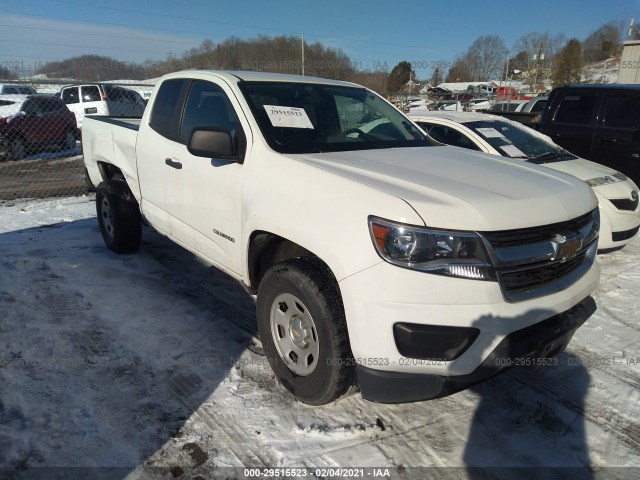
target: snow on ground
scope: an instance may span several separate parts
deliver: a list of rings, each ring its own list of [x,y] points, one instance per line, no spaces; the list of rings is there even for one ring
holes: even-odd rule
[[[439,400],[401,405],[382,405],[365,402],[357,392],[326,407],[310,407],[295,401],[274,379],[255,338],[254,300],[238,283],[157,234],[146,229],[140,253],[118,257],[104,247],[95,218],[92,197],[21,203],[0,208],[0,463],[0,476],[17,472],[28,479],[42,466],[121,467],[112,478],[141,478],[148,467],[162,467],[158,478],[189,478],[190,468],[279,466],[284,467],[348,466],[400,468],[395,472],[410,472],[412,467],[463,467],[438,470],[439,478],[515,478],[512,473],[490,467],[593,467],[595,471],[582,471],[582,478],[633,478],[640,470],[601,470],[605,467],[640,467],[640,296],[640,239],[620,251],[598,257],[603,269],[601,286],[595,296],[600,309],[576,334],[566,353],[559,355],[558,365],[534,370],[514,369],[466,391]],[[429,478],[423,470],[416,478]]]

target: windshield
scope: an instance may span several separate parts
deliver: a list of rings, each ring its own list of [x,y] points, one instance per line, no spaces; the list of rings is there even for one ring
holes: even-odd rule
[[[5,100],[0,100],[0,118],[9,117],[14,115],[19,112],[22,102],[17,102]]]
[[[476,121],[463,124],[479,135],[493,147],[504,156],[515,158],[523,158],[538,163],[546,163],[556,161],[565,160],[576,157],[528,127],[515,125],[501,121]]]
[[[405,147],[430,146],[431,142],[401,114],[383,99],[363,88],[299,83],[269,82],[241,82],[240,87],[269,146],[280,153],[309,153]]]

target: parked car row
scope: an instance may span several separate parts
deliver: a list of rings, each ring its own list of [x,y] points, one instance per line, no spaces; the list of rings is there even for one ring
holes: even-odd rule
[[[554,143],[552,139],[532,129],[502,117],[478,113],[456,112],[433,112],[412,119],[437,141],[450,145],[527,161],[570,174],[581,179],[591,186],[599,201],[601,224],[599,248],[604,250],[623,247],[638,233],[640,222],[640,211],[638,199],[638,186],[623,174],[605,166],[580,158]]]
[[[146,104],[138,92],[110,84],[94,84],[76,85],[63,87],[57,95],[36,94],[32,87],[18,84],[2,84],[0,88],[3,93],[0,97],[0,160],[17,160],[37,150],[56,148],[70,149],[75,147],[82,121],[85,115],[102,115],[140,118],[144,111]]]
[[[0,84],[0,95],[28,95],[37,93],[35,89],[31,86],[22,84]]]

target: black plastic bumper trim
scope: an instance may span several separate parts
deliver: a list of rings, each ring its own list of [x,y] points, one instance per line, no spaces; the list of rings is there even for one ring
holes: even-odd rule
[[[461,327],[417,324],[411,323],[396,323],[393,327],[394,337],[397,349],[405,357],[419,359],[429,359],[449,361],[454,360],[464,353],[480,334],[480,330],[472,327]]]

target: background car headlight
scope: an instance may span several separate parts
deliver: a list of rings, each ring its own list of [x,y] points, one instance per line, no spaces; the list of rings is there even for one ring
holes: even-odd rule
[[[489,261],[480,237],[473,232],[446,231],[406,225],[385,220],[370,216],[369,223],[370,232],[375,247],[379,255],[387,262],[406,268],[437,274],[481,280],[495,280],[495,273]]]
[[[625,175],[617,171],[615,174],[598,177],[586,180],[586,182],[589,186],[594,187],[616,183],[624,181],[628,178]]]

